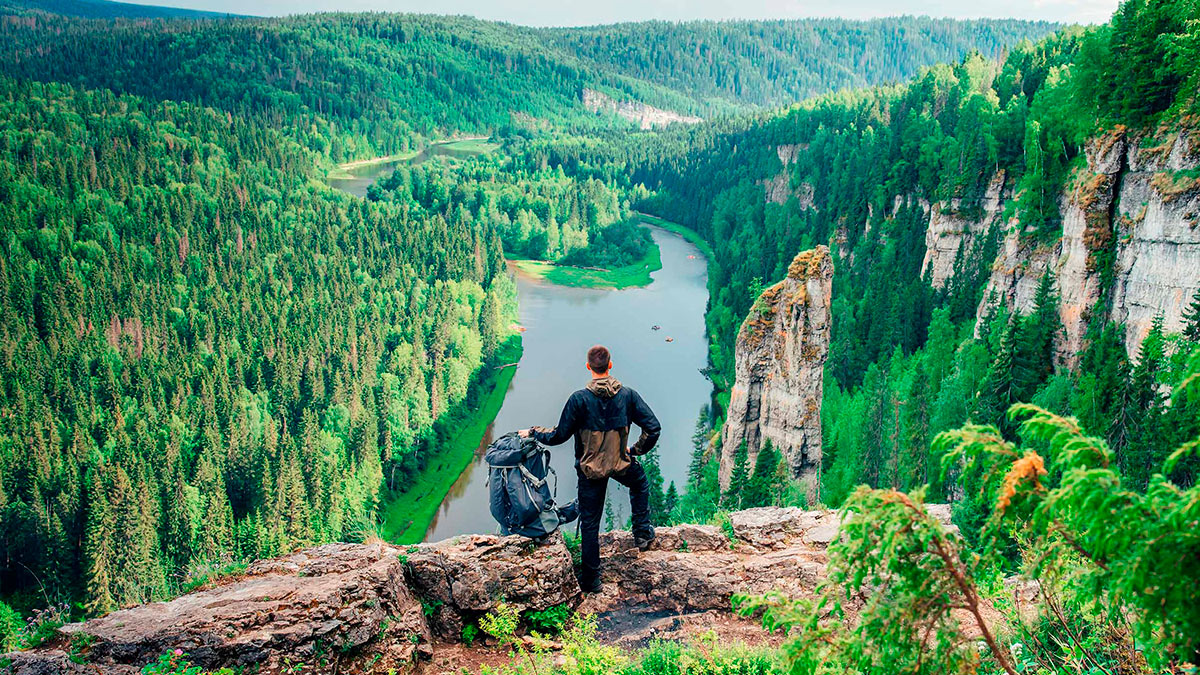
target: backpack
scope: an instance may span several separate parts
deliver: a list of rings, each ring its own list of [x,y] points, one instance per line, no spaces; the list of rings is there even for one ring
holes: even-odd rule
[[[550,451],[531,438],[523,439],[514,431],[492,441],[485,454],[485,460],[488,464],[488,482],[491,514],[500,524],[502,535],[514,534],[540,540],[555,532],[559,527],[575,520],[578,515],[578,506],[575,500],[560,507],[556,504],[557,476],[549,464]],[[552,476],[555,482],[553,492],[549,483]]]

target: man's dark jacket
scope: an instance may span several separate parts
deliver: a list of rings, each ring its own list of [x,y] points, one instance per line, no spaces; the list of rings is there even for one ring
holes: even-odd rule
[[[637,456],[650,452],[659,438],[661,425],[649,407],[635,390],[624,386],[612,376],[593,379],[586,388],[575,391],[566,402],[556,428],[549,430],[534,427],[532,434],[536,440],[547,445],[559,445],[574,435],[576,464],[587,478],[601,478],[621,472],[631,464],[630,455]],[[641,435],[633,447],[626,447],[631,422],[641,428]]]

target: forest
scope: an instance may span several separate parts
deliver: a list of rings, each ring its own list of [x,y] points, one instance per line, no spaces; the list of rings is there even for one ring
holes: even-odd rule
[[[1127,0],[1105,26],[916,18],[620,25],[542,30],[451,16],[329,13],[276,19],[99,20],[56,15],[16,3],[0,15],[0,191],[0,384],[0,651],[37,644],[42,626],[174,596],[261,558],[317,543],[377,537],[381,506],[438,457],[447,418],[478,403],[480,375],[513,352],[517,296],[505,259],[608,268],[642,260],[655,245],[633,219],[638,211],[682,224],[710,245],[708,329],[713,402],[698,421],[687,486],[664,485],[653,454],[647,458],[655,523],[727,522],[729,510],[768,505],[841,508],[847,536],[831,549],[831,574],[853,591],[890,579],[858,629],[836,635],[816,619],[841,611],[836,599],[737,598],[739,609],[792,634],[763,672],[983,672],[1076,672],[1081,658],[1093,672],[1177,672],[1200,655],[1196,602],[1176,581],[1196,579],[1197,440],[1200,436],[1200,291],[1177,334],[1156,323],[1131,357],[1120,325],[1105,319],[1112,288],[1102,288],[1081,352],[1064,356],[1058,280],[1043,274],[1030,313],[985,303],[985,284],[1006,233],[994,228],[957,253],[948,282],[934,285],[922,267],[931,208],[953,202],[958,213],[976,214],[996,181],[1022,240],[1049,247],[1063,231],[1059,197],[1081,169],[1087,142],[1116,127],[1150,140],[1195,127],[1200,76],[1200,10],[1192,0]],[[822,404],[824,452],[819,504],[789,480],[778,448],[738,455],[728,486],[721,487],[713,445],[732,386],[737,333],[762,289],[783,277],[795,252],[823,243],[835,250],[833,329]],[[980,649],[948,616],[1016,572],[1053,575],[1062,621]],[[358,200],[322,182],[339,163],[419,150],[433,140],[486,134],[503,149],[468,160],[400,167]],[[583,87],[704,119],[650,130],[581,105]],[[964,549],[937,558],[920,553],[951,546],[918,505],[951,500]],[[1094,258],[1110,284],[1114,242],[1105,241]],[[792,195],[770,201],[762,184],[782,175]],[[913,639],[918,629],[937,636],[933,651]]]
[[[1003,207],[1015,215],[1023,239],[1053,243],[1062,229],[1057,196],[1083,161],[1083,145],[1100,130],[1118,125],[1158,133],[1191,123],[1200,76],[1194,8],[1185,3],[1124,4],[1110,25],[1091,30],[1067,29],[1039,42],[1020,42],[999,62],[974,53],[956,64],[933,66],[905,85],[830,94],[758,120],[737,119],[627,140],[609,136],[601,142],[529,146],[527,162],[565,166],[569,171],[638,186],[650,193],[636,208],[692,227],[717,250],[709,276],[711,371],[718,394],[709,427],[720,429],[723,401],[732,382],[736,333],[761,290],[783,276],[795,252],[829,241],[836,248],[832,340],[826,374],[822,503],[838,506],[860,483],[909,490],[928,484],[934,501],[964,487],[944,484],[932,438],[967,422],[1002,424],[1010,404],[1031,401],[1060,414],[1077,416],[1086,429],[1107,439],[1128,479],[1143,489],[1169,452],[1200,430],[1196,407],[1173,405],[1162,395],[1182,379],[1186,361],[1200,334],[1200,295],[1194,301],[1185,333],[1168,335],[1156,326],[1133,359],[1125,354],[1120,327],[1103,322],[1098,308],[1076,370],[1063,365],[1056,279],[1042,278],[1031,314],[1013,316],[1001,305],[976,321],[986,281],[1004,234],[996,227],[957,255],[949,282],[936,289],[922,271],[930,204],[954,202],[959,213],[979,212],[987,185],[999,177],[1015,196]],[[722,507],[760,504],[762,489],[749,501],[740,495],[742,481],[726,496],[715,485],[715,466],[698,467],[674,517],[705,520]],[[766,199],[762,182],[780,171],[806,194],[778,204]],[[740,477],[776,473],[777,451],[734,471]],[[1195,483],[1196,462],[1185,462],[1176,469],[1182,485]],[[790,489],[780,477],[766,502],[787,502]],[[779,146],[798,149],[787,165],[777,156]],[[957,502],[962,510],[979,507],[968,499]],[[1146,60],[1118,58],[1135,52]]]
[[[326,188],[319,179],[339,162],[407,151],[452,134],[487,133],[517,149],[537,141],[555,143],[630,128],[622,119],[589,113],[578,101],[582,84],[678,110],[714,111],[706,92],[678,91],[635,75],[644,65],[589,62],[581,44],[557,42],[542,31],[457,17],[394,15],[311,15],[286,19],[98,20],[61,16],[18,5],[0,20],[0,83],[4,88],[0,196],[4,208],[2,428],[0,432],[0,596],[23,610],[67,601],[77,616],[167,597],[248,561],[311,543],[371,536],[381,503],[438,453],[438,418],[470,404],[476,376],[512,333],[516,290],[504,270],[504,256],[614,267],[645,256],[650,245],[643,229],[629,225],[630,203],[643,192],[527,160],[523,151],[402,169],[359,201]],[[904,76],[931,59],[1047,32],[1048,25],[1011,22],[940,24],[892,50],[888,73]],[[728,99],[720,111],[751,104]],[[840,60],[833,47],[819,57]]]

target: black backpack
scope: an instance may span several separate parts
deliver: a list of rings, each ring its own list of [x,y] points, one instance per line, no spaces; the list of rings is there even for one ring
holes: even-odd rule
[[[515,534],[535,539],[542,539],[578,517],[578,506],[575,500],[560,507],[556,503],[557,477],[549,462],[551,453],[532,438],[523,439],[515,432],[498,437],[487,449],[484,460],[489,464],[488,479],[491,513],[499,523],[503,534]],[[549,483],[551,479],[555,480],[553,491]]]

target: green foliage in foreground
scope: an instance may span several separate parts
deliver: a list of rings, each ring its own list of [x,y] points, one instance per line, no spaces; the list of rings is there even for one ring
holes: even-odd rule
[[[142,675],[234,675],[235,671],[229,668],[224,668],[214,671],[205,670],[199,666],[195,666],[188,660],[186,654],[178,650],[164,654],[156,661],[145,666],[141,671]]]
[[[842,537],[829,546],[829,576],[816,600],[800,603],[776,595],[734,600],[743,613],[762,611],[766,627],[796,630],[783,649],[793,673],[878,673],[1058,672],[1121,673],[1173,672],[1200,661],[1200,603],[1195,602],[1200,570],[1200,486],[1183,487],[1169,480],[1176,464],[1200,452],[1200,435],[1175,448],[1144,490],[1127,487],[1105,439],[1088,435],[1075,421],[1026,403],[1009,408],[1019,441],[1008,442],[995,426],[969,425],[940,435],[934,443],[944,452],[944,465],[979,471],[990,511],[976,536],[981,545],[971,551],[924,509],[924,489],[908,493],[859,487],[843,505]],[[1007,544],[1013,537],[1020,543],[1020,575],[1034,591],[1033,608],[1022,607],[996,576],[1007,563]],[[1176,406],[1200,399],[1200,355],[1197,351],[1173,397]],[[1008,623],[1000,627],[986,616],[1000,610]],[[858,619],[844,624],[852,610]]]
[[[606,643],[599,634],[595,617],[575,614],[559,635],[561,651],[556,654],[536,632],[524,641],[515,635],[519,626],[515,609],[502,603],[480,620],[481,628],[510,649],[511,663],[498,669],[484,667],[482,675],[779,675],[785,672],[775,651],[768,648],[752,648],[739,644],[723,644],[715,633],[709,632],[688,643],[655,639],[646,648],[632,652]]]

